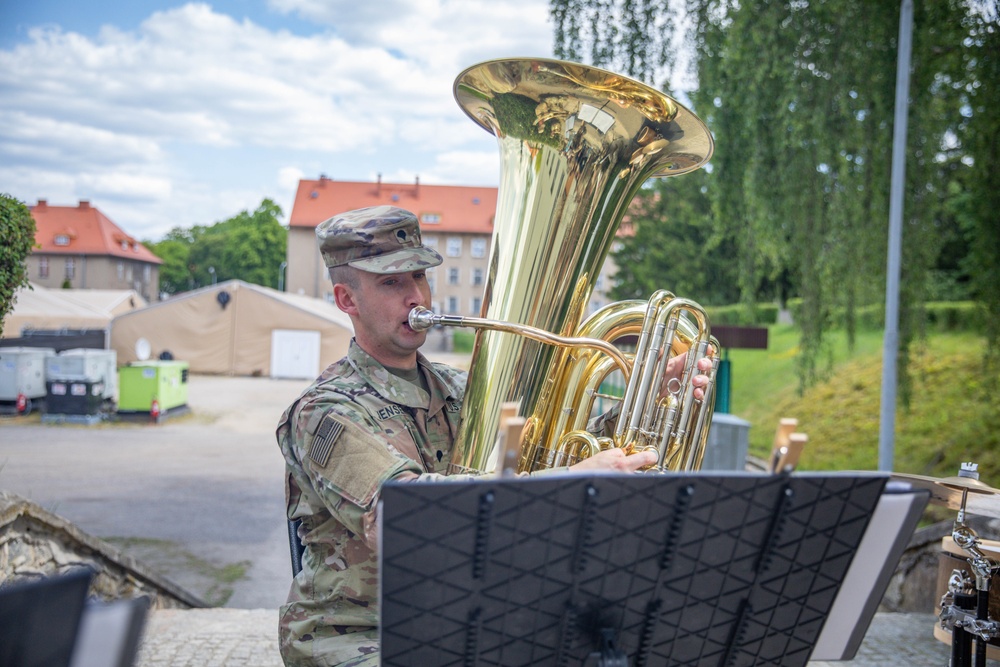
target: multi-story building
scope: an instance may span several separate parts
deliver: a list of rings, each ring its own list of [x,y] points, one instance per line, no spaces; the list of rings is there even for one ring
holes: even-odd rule
[[[30,208],[36,227],[35,241],[37,246],[27,258],[28,277],[31,282],[46,287],[66,287],[86,289],[133,289],[149,302],[157,299],[159,290],[159,267],[162,261],[136,239],[125,232],[86,200],[80,200],[77,206],[52,206],[44,199],[39,199],[36,205]]]
[[[484,287],[488,272],[490,248],[498,192],[496,187],[424,185],[418,180],[411,184],[337,181],[322,176],[317,180],[301,180],[289,219],[287,282],[288,291],[332,300],[332,286],[315,242],[315,228],[323,221],[340,212],[371,206],[392,205],[411,211],[419,218],[424,243],[437,249],[444,259],[442,265],[428,272],[434,301],[433,308],[438,313],[479,316],[481,310]],[[591,311],[606,304],[608,300],[603,293],[612,286],[609,277],[615,270],[610,258],[606,263],[591,299]]]

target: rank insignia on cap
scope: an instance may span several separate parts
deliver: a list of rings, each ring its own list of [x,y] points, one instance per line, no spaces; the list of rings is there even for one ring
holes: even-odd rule
[[[309,452],[310,459],[320,467],[325,467],[332,452],[334,444],[344,429],[344,425],[338,421],[331,415],[326,415],[323,419],[316,434]]]

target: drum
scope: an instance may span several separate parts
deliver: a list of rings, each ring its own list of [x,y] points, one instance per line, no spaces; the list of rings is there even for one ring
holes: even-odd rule
[[[967,554],[955,544],[951,536],[947,536],[942,539],[941,551],[939,557],[935,599],[938,603],[948,589],[948,581],[953,571],[958,570],[967,572],[974,583],[974,576],[967,560]],[[995,571],[991,579],[988,611],[991,620],[1000,620],[1000,574]],[[1000,541],[981,540],[980,548],[990,561],[1000,562]],[[941,627],[940,623],[934,623],[934,637],[950,645],[952,641],[952,636],[950,631]],[[989,643],[986,656],[991,660],[1000,660],[1000,638],[994,638]],[[940,615],[940,605],[935,608],[935,615]]]

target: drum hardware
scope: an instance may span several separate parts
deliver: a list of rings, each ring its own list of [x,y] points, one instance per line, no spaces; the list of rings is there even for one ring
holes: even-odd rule
[[[1000,491],[982,482],[976,477],[969,477],[961,475],[943,478],[893,472],[890,480],[907,483],[917,488],[925,489],[931,492],[930,504],[941,506],[957,511],[963,509],[969,514],[1000,519]],[[973,466],[977,464],[963,464],[963,468],[967,466]]]
[[[987,557],[981,548],[981,539],[966,522],[967,503],[970,494],[993,495],[1000,493],[980,481],[976,463],[962,463],[958,476],[940,480],[936,483],[942,487],[960,492],[961,498],[952,533],[953,543],[968,554],[967,561],[972,571],[971,575],[963,570],[954,569],[948,581],[948,588],[941,600],[940,624],[943,629],[950,630],[952,637],[952,650],[951,667],[985,667],[987,658],[987,647],[990,640],[1000,637],[1000,623],[989,617],[989,601],[991,578],[999,566]],[[976,647],[974,664],[971,650],[973,641]]]

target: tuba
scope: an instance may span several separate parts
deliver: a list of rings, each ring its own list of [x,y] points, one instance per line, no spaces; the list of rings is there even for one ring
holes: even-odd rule
[[[713,151],[713,139],[701,119],[666,95],[635,80],[594,67],[546,59],[507,59],[485,62],[465,70],[454,83],[455,99],[470,118],[497,137],[501,156],[501,179],[481,318],[454,317],[416,308],[410,315],[411,327],[420,330],[436,325],[471,326],[477,330],[463,410],[449,470],[453,472],[492,472],[499,457],[498,433],[503,406],[516,401],[523,427],[517,471],[532,471],[572,463],[611,445],[634,451],[651,447],[657,451],[659,470],[694,470],[700,467],[712,411],[712,381],[702,401],[695,401],[690,380],[696,373],[696,360],[718,349],[701,306],[662,290],[645,302],[627,301],[610,304],[583,321],[591,293],[629,203],[648,177],[681,175],[705,165]],[[599,439],[585,430],[602,383],[617,370],[627,381],[614,435]],[[667,360],[688,350],[686,369],[664,400],[658,396]],[[627,337],[638,341],[634,351],[624,352],[615,343]]]

